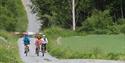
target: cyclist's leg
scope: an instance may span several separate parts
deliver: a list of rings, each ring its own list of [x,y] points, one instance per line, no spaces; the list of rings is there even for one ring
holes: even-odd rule
[[[30,44],[26,45],[26,47],[28,50],[29,52],[29,45]]]
[[[36,45],[35,53],[37,54],[37,52],[38,46]]]
[[[41,48],[41,53],[43,51],[43,47],[44,45],[42,43]]]
[[[46,44],[44,44],[45,51],[46,53]]]
[[[41,48],[44,48],[44,52],[46,52],[46,44],[41,45],[44,46]]]
[[[35,52],[38,53],[36,52],[40,50],[40,45],[39,47],[37,44]]]
[[[29,51],[29,45],[27,45],[29,44],[25,45],[25,54],[27,50],[28,53]]]
[[[26,53],[26,44],[24,44],[24,53]]]
[[[39,51],[42,51],[42,45],[39,46]]]

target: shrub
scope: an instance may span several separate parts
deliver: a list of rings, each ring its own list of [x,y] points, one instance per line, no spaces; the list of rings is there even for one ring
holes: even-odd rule
[[[123,25],[121,25],[120,30],[120,32],[125,33],[125,24]]]
[[[90,17],[89,17],[82,23],[83,25],[80,29],[80,31],[92,32],[98,34],[106,34],[115,33],[119,33],[119,31],[117,29],[116,23],[115,25],[114,23],[111,16],[110,17],[109,10],[106,10],[102,12],[103,11],[99,11],[95,10]]]

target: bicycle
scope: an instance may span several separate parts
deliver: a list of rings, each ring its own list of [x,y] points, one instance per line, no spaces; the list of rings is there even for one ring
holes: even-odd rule
[[[29,50],[29,46],[27,44],[25,47],[25,51],[26,57],[28,54]]]
[[[44,56],[45,52],[45,46],[43,44],[41,49],[42,53],[42,56]]]
[[[40,46],[36,47],[36,53],[38,57],[39,55],[40,47],[38,47]]]

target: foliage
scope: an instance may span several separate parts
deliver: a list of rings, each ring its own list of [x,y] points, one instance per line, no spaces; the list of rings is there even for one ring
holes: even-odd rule
[[[99,34],[105,34],[116,33],[120,33],[119,30],[117,30],[118,27],[114,25],[121,25],[122,22],[125,16],[125,11],[124,7],[125,5],[125,1],[123,0],[75,0],[76,15],[75,19],[76,17],[76,24],[77,30],[78,32],[80,28],[81,31],[87,31]],[[54,25],[62,27],[67,29],[71,29],[72,27],[72,0],[41,0],[43,1],[39,0],[31,0],[33,4],[33,6],[31,7],[33,10],[33,12],[37,13],[37,14],[40,18],[41,19],[43,24],[43,28],[50,27]],[[114,28],[112,29],[116,32],[113,32],[111,28]],[[92,23],[91,24],[89,23],[90,21]],[[93,22],[94,22],[93,25],[92,22]],[[96,8],[96,12],[95,10]],[[96,25],[97,24],[99,25]]]
[[[0,0],[0,63],[22,63],[22,62],[19,57],[19,55],[17,43],[17,37],[13,35],[14,34],[10,32],[20,31],[19,32],[21,31],[25,31],[26,29],[27,19],[25,18],[27,18],[22,4],[21,1],[22,0]]]
[[[115,23],[112,21],[112,18],[109,14],[109,10],[106,10],[102,12],[100,11],[95,10],[92,14],[92,16],[87,18],[82,24],[83,24],[83,25],[80,30],[80,31],[84,31],[88,32],[95,31],[92,33],[101,34],[112,33],[118,29],[114,29],[116,28],[112,26],[117,26],[113,24]]]
[[[123,26],[122,24],[120,31],[124,33],[125,33],[125,23]]]
[[[0,62],[5,63],[22,63],[22,62],[19,57],[18,48],[16,41],[17,43],[17,37],[16,37],[13,35],[9,33],[4,31],[0,31],[0,37],[5,38],[6,39],[2,39],[0,38]],[[6,40],[8,42],[3,42]]]
[[[0,29],[6,30],[9,31],[21,31],[24,30],[22,31],[26,30],[26,25],[27,21],[26,16],[24,9],[20,0],[0,0]],[[22,26],[23,25],[25,26]]]
[[[48,48],[48,52],[52,55],[58,58],[63,59],[61,58],[69,59],[69,58],[71,59],[78,58],[76,59],[80,58],[80,59],[82,58],[91,59],[89,58],[94,59],[105,59],[120,60],[125,60],[124,48],[120,48],[125,46],[121,44],[125,43],[124,42],[124,37],[123,33],[122,35],[95,35],[86,36],[88,35],[84,34],[80,36],[79,35],[78,37],[79,33],[75,33],[78,35],[75,36],[73,32],[73,34],[69,34],[72,33],[64,29],[60,29],[56,27],[57,28],[53,28],[53,30],[50,28],[45,30],[45,32],[48,38],[49,42],[48,46],[47,46]],[[65,33],[67,33],[70,35],[65,35]],[[57,41],[60,41],[60,44],[58,43],[57,42]],[[60,37],[62,38],[59,40],[58,39]],[[102,44],[103,42],[103,46]],[[118,45],[119,43],[119,47]],[[60,34],[57,34],[58,33]],[[64,35],[66,36],[63,36]],[[107,44],[109,45],[106,45]]]

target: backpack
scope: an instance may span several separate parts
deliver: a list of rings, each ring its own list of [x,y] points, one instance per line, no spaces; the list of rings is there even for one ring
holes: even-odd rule
[[[42,41],[43,44],[48,43],[48,42],[47,38],[43,38],[43,43]]]
[[[24,40],[23,40],[25,43],[29,43],[30,42],[29,38],[24,38]]]

